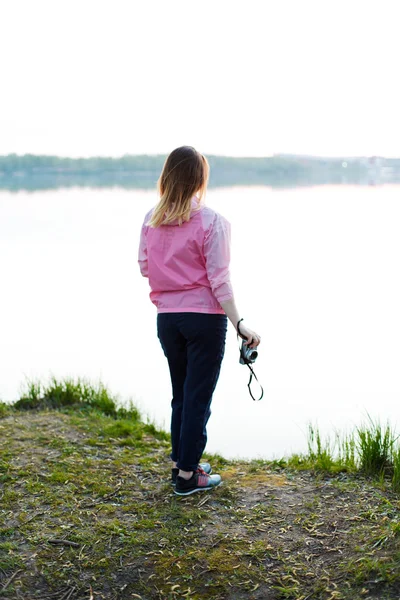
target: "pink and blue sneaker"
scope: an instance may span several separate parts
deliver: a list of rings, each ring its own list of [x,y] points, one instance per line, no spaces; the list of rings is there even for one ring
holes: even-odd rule
[[[193,472],[191,478],[187,480],[177,475],[174,489],[174,493],[181,496],[189,495],[196,492],[210,490],[221,484],[221,479],[220,475],[210,475],[199,466],[197,470]]]
[[[210,464],[208,463],[200,463],[199,466],[205,473],[210,474],[212,473],[212,469]],[[171,472],[172,484],[173,485],[175,485],[177,476],[179,472],[179,468],[172,468]]]

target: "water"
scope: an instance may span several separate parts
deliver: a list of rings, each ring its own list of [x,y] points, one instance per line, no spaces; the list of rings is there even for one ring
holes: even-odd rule
[[[266,187],[209,189],[206,203],[223,213],[232,223],[232,280],[238,307],[247,324],[261,334],[263,340],[255,370],[265,389],[264,400],[253,403],[247,391],[248,369],[238,363],[238,345],[232,325],[228,331],[226,353],[212,407],[207,450],[231,457],[276,457],[306,449],[307,422],[317,423],[322,432],[351,429],[366,418],[366,413],[397,426],[400,386],[398,374],[400,358],[399,187],[332,186],[290,190],[272,190]],[[80,376],[102,381],[124,401],[131,397],[145,414],[167,429],[169,424],[171,392],[167,365],[156,335],[156,310],[148,298],[148,282],[140,276],[137,261],[138,236],[144,214],[157,200],[155,191],[91,190],[76,188],[68,190],[16,194],[0,193],[0,249],[2,290],[0,300],[0,398],[6,402],[16,399],[26,377],[47,381],[48,376]]]

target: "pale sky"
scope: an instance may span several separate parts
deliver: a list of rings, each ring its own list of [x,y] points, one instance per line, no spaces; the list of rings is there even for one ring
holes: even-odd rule
[[[398,83],[400,39],[398,32],[400,6],[397,0],[203,0],[199,2],[185,0],[2,0],[0,6],[0,154],[16,153],[55,154],[74,157],[95,155],[118,156],[125,154],[167,154],[179,145],[192,145],[205,154],[222,154],[236,156],[266,156],[278,152],[337,156],[368,155],[400,156],[400,87]]]

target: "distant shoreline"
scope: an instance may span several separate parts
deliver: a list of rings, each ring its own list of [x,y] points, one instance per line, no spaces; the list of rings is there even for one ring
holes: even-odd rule
[[[302,187],[331,184],[376,185],[387,183],[400,183],[400,159],[391,159],[379,157],[331,158],[323,158],[280,154],[269,157],[239,157],[207,156],[210,166],[209,188],[242,185],[265,185],[274,188]],[[28,154],[22,155],[10,154],[0,157],[0,190],[15,191],[25,190],[29,191],[65,188],[76,186],[98,188],[118,187],[128,189],[154,189],[167,155],[128,155],[118,158],[99,157],[81,158],[69,158]]]

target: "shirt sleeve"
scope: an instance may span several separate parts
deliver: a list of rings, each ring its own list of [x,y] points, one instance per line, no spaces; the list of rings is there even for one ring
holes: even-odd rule
[[[219,303],[227,301],[233,297],[233,292],[230,280],[230,274],[229,270],[230,258],[231,227],[229,221],[217,213],[205,234],[204,245],[204,254],[207,274],[212,291]]]
[[[140,236],[139,249],[138,256],[138,260],[140,271],[143,277],[148,277],[148,267],[147,244],[147,228],[146,224],[147,218],[146,214],[146,218],[142,226]]]

